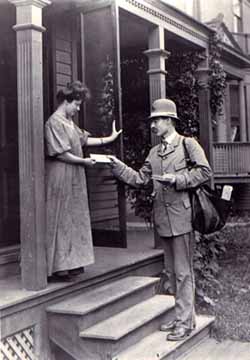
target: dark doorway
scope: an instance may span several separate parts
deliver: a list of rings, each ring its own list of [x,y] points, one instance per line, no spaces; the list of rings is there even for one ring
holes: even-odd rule
[[[0,30],[1,34],[0,41],[0,248],[20,243],[19,232],[19,182],[18,159],[18,120],[17,97],[16,42],[16,33],[12,28],[15,23],[15,7],[7,3],[0,4]]]

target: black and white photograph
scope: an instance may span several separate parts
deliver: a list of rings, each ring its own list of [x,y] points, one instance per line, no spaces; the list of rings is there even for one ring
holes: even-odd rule
[[[0,360],[250,360],[250,0],[0,0]]]

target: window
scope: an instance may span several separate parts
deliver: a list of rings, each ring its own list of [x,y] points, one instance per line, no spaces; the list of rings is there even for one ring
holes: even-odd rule
[[[230,84],[230,112],[230,117],[231,133],[230,140],[233,141],[240,141],[240,108],[239,89],[239,85],[237,84]]]
[[[243,32],[242,12],[242,1],[240,0],[233,0],[233,6],[234,24],[234,32],[241,33]]]

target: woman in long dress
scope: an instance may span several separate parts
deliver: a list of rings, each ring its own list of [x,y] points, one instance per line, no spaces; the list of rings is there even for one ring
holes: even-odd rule
[[[94,166],[95,160],[88,158],[83,158],[83,148],[90,145],[95,146],[106,144],[115,140],[121,132],[116,130],[114,121],[111,136],[100,138],[89,137],[87,131],[82,130],[71,120],[80,108],[81,103],[85,101],[89,95],[88,89],[82,85],[81,81],[75,81],[67,86],[64,90],[60,90],[57,95],[58,107],[45,124],[45,138],[47,151],[46,166],[46,241],[48,276],[67,281],[72,279],[72,276],[83,272],[85,266],[94,263],[94,257],[88,201],[85,171],[85,167]]]

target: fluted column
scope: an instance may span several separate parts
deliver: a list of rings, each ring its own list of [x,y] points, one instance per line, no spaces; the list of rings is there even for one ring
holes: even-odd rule
[[[165,69],[165,63],[170,53],[165,50],[165,45],[164,28],[160,26],[157,26],[150,32],[148,41],[149,49],[143,53],[148,57],[149,67],[148,71],[149,79],[150,103],[150,108],[154,100],[161,98],[166,98],[166,76],[167,72]],[[151,139],[152,145],[156,145],[160,140],[153,134],[151,134]]]
[[[169,52],[165,50],[164,32],[164,28],[157,26],[150,32],[149,37],[148,43],[150,48],[143,53],[148,56],[149,63],[149,67],[148,71],[149,77],[150,95],[150,99],[151,105],[154,100],[161,98],[166,98],[166,76],[167,72],[165,69],[165,60],[169,57]]]
[[[223,101],[221,111],[216,117],[217,118],[217,122],[216,131],[217,137],[216,141],[219,142],[226,142],[227,140],[227,132],[228,134],[227,125],[227,119],[226,104],[226,100],[224,97]]]
[[[42,37],[42,33],[45,29],[42,25],[42,8],[51,2],[47,0],[8,0],[16,6],[16,24],[14,27],[17,37],[17,68],[18,90],[18,120],[20,195],[21,251],[21,270],[23,287],[29,290],[38,290],[47,286],[47,280],[45,250],[45,203],[44,180],[44,144],[43,127],[44,123],[43,114],[43,94]]]
[[[205,152],[209,162],[212,167],[213,164],[213,150],[212,145],[213,141],[212,126],[211,114],[210,105],[210,93],[208,85],[208,78],[209,68],[201,68],[197,70],[197,75],[200,81],[203,85],[202,89],[199,92],[199,118],[200,130],[199,139]]]
[[[148,44],[149,49],[143,53],[148,57],[148,63],[149,67],[148,71],[149,79],[150,103],[150,109],[153,102],[157,99],[166,97],[166,78],[167,72],[165,69],[165,63],[170,53],[165,50],[165,41],[164,28],[160,26],[157,26],[149,33]],[[161,244],[159,236],[156,230],[154,232],[154,243],[155,248],[161,247]],[[153,134],[151,134],[151,142],[153,146],[159,143],[160,139]]]

